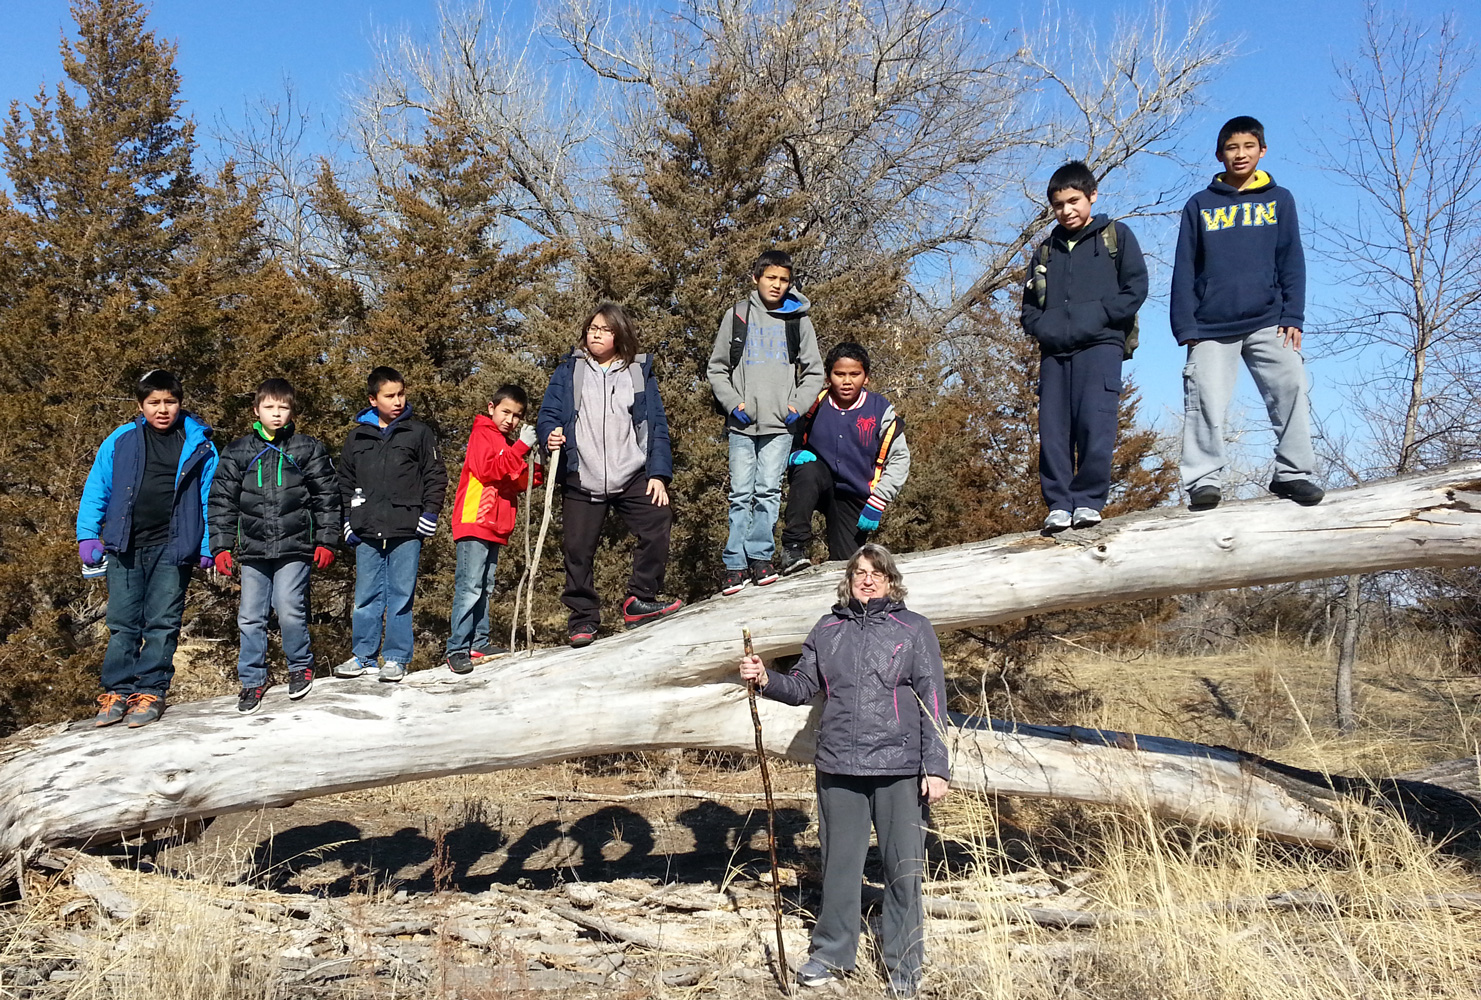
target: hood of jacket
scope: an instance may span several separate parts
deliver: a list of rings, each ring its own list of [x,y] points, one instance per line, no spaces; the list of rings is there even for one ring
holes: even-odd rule
[[[854,597],[850,597],[845,601],[841,601],[832,608],[833,614],[841,618],[860,621],[866,624],[876,624],[885,622],[891,613],[897,613],[905,609],[904,602],[887,596],[863,602]]]
[[[356,414],[354,422],[359,425],[366,425],[376,429],[383,437],[388,436],[394,428],[411,418],[413,413],[413,406],[408,403],[402,412],[382,429],[380,425],[380,418],[374,406],[368,407]]]
[[[752,288],[749,298],[751,306],[754,310],[763,311],[770,315],[779,319],[800,318],[809,314],[810,308],[810,302],[806,296],[794,289],[789,289],[779,306],[774,309],[768,309],[764,304],[757,289]]]
[[[1215,175],[1208,186],[1209,190],[1231,197],[1260,194],[1275,186],[1275,182],[1273,176],[1263,170],[1257,169],[1252,176],[1249,184],[1243,188],[1236,188],[1224,180],[1226,174],[1222,172]]]
[[[1062,225],[1056,224],[1051,233],[1051,240],[1057,244],[1067,246],[1071,238],[1078,245],[1096,235],[1110,223],[1109,215],[1097,214],[1092,216],[1085,226],[1072,234]]]

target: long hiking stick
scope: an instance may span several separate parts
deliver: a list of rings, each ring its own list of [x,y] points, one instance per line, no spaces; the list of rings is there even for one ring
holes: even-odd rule
[[[749,705],[755,733],[756,751],[760,765],[767,811],[768,848],[770,860],[774,910],[774,918],[778,963],[778,978],[785,994],[791,995],[788,963],[786,957],[782,925],[782,899],[778,864],[776,855],[775,808],[772,785],[764,745],[762,725],[759,714],[756,695],[757,687],[755,681],[748,681],[747,688]],[[749,627],[742,627],[744,652],[747,657],[754,655],[751,633]]]
[[[555,481],[562,448],[557,446],[551,453],[546,475],[545,504],[540,525],[533,560],[530,564],[526,605],[527,621],[527,646],[529,655],[533,655],[532,632],[532,607],[535,587],[544,544],[551,517]],[[563,432],[563,428],[557,427],[556,433]]]
[[[533,515],[532,503],[533,489],[533,465],[527,463],[527,479],[524,514],[524,567],[515,588],[515,599],[509,645],[510,653],[515,652],[520,617],[521,603],[524,596],[526,580],[530,574],[531,536],[530,520]],[[526,609],[526,639],[527,649],[533,649],[532,634],[532,613]]]

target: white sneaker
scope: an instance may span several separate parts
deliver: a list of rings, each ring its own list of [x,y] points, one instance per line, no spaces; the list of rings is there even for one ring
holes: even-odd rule
[[[1071,511],[1057,509],[1050,511],[1043,523],[1043,530],[1047,532],[1055,532],[1064,530],[1071,527],[1072,521]]]
[[[407,674],[406,665],[398,661],[386,660],[381,666],[379,672],[379,680],[383,682],[399,682]]]
[[[351,678],[358,677],[366,672],[366,665],[357,657],[352,656],[345,661],[334,666],[332,670],[333,676],[340,678]]]
[[[1092,527],[1101,523],[1102,517],[1099,511],[1086,507],[1078,507],[1073,510],[1072,521],[1072,527],[1078,529]]]

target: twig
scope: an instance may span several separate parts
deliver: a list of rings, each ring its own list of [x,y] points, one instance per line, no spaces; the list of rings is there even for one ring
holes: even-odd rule
[[[755,733],[756,750],[760,767],[767,810],[768,846],[773,894],[773,908],[778,964],[778,979],[785,994],[792,995],[782,927],[782,904],[780,880],[776,851],[775,818],[775,806],[767,759],[765,753],[762,725],[758,711],[755,681],[747,681],[747,688],[749,705]],[[749,627],[742,627],[744,654],[748,658],[754,655],[751,633]]]
[[[725,793],[677,788],[673,789],[653,789],[622,795],[580,792],[564,792],[545,790],[529,793],[528,798],[536,800],[607,802],[626,802],[670,798],[684,798],[718,802],[763,800],[767,798],[765,793],[734,792]],[[797,801],[813,801],[817,793],[809,791],[781,792],[775,797]]]
[[[532,608],[535,586],[538,578],[539,564],[542,556],[544,543],[551,518],[554,487],[562,448],[558,446],[551,451],[546,480],[545,503],[537,539],[533,561],[530,565],[526,607],[527,623],[527,652],[533,656],[532,633]],[[557,427],[554,433],[563,433],[563,427]]]

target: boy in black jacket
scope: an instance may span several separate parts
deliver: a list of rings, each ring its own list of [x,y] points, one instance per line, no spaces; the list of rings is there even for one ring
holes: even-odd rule
[[[385,656],[378,673],[381,681],[394,682],[403,679],[413,651],[412,609],[422,541],[434,534],[446,491],[447,476],[432,429],[413,419],[402,374],[383,365],[372,370],[367,380],[370,406],[358,414],[343,448],[338,468],[346,544],[356,549],[356,579],[352,657],[333,668],[336,677],[356,677],[376,669],[377,654]],[[384,618],[384,646],[381,641]]]
[[[241,590],[238,620],[240,639],[238,670],[241,688],[237,710],[244,715],[257,711],[267,687],[266,652],[269,608],[276,610],[289,671],[289,698],[298,700],[311,690],[314,674],[307,620],[308,616],[310,564],[324,570],[334,561],[333,545],[340,531],[340,493],[326,448],[318,439],[294,431],[295,389],[284,379],[264,380],[255,393],[253,431],[233,441],[221,454],[208,503],[210,543],[216,569],[227,576],[239,569]]]
[[[1148,276],[1142,253],[1128,226],[1091,211],[1097,199],[1097,179],[1083,162],[1073,161],[1054,171],[1046,194],[1059,224],[1036,250],[1023,296],[1021,321],[1025,332],[1041,345],[1039,423],[1041,492],[1049,511],[1043,526],[1047,532],[1098,525],[1109,494],[1113,454],[1116,440],[1123,359],[1130,356],[1136,313],[1148,294]]]

